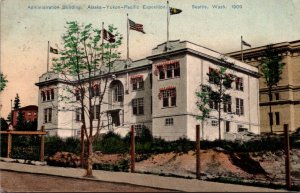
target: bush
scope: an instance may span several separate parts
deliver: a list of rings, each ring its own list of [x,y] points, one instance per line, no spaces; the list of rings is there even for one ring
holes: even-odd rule
[[[94,141],[93,148],[94,151],[100,151],[103,153],[127,153],[129,150],[129,145],[128,143],[126,144],[120,135],[110,131],[102,137],[102,139],[99,138]]]
[[[93,164],[93,169],[98,170],[116,171],[122,171],[127,172],[129,169],[129,161],[124,159],[117,163],[116,164],[98,163]]]
[[[5,119],[1,117],[0,130],[2,131],[6,131],[8,128],[8,124]]]
[[[63,151],[65,147],[65,144],[61,137],[55,136],[48,136],[47,138],[46,136],[45,143],[45,155],[47,156],[51,156],[55,154],[56,152]]]
[[[65,149],[64,147],[63,151],[70,152],[76,154],[80,154],[80,139],[72,137],[70,137],[66,139],[65,144]]]

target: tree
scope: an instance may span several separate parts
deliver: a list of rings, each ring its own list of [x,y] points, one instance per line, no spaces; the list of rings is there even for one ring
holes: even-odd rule
[[[92,166],[93,162],[92,158],[93,144],[94,140],[99,136],[100,132],[104,127],[101,123],[102,117],[106,116],[101,104],[105,104],[104,97],[108,87],[108,82],[111,76],[111,72],[114,66],[114,62],[119,59],[121,54],[118,49],[122,42],[122,36],[116,31],[117,29],[111,25],[108,27],[109,37],[112,37],[109,42],[101,41],[101,30],[99,29],[93,28],[91,24],[85,25],[79,25],[78,22],[72,21],[66,23],[66,33],[62,35],[63,48],[58,50],[59,57],[53,60],[54,64],[52,69],[57,73],[61,74],[65,82],[65,90],[66,94],[61,94],[60,99],[80,106],[81,118],[85,136],[87,140],[87,159],[86,177],[92,177]],[[74,94],[79,101],[79,102],[75,100]],[[98,79],[94,77],[98,75]]]
[[[5,119],[1,117],[1,121],[0,126],[1,127],[0,130],[2,131],[6,131],[8,129],[8,125]]]
[[[14,101],[14,110],[18,110],[20,107],[20,101],[18,93],[17,93],[15,98]]]
[[[25,119],[24,113],[20,111],[19,110],[18,114],[16,126],[15,125],[16,130],[21,131],[26,131],[27,129],[27,123]]]
[[[272,127],[273,123],[272,108],[272,102],[271,104],[272,98],[272,93],[273,87],[277,86],[278,83],[281,79],[282,72],[285,64],[281,62],[282,58],[282,57],[278,55],[278,51],[272,47],[274,46],[272,45],[268,45],[265,52],[266,57],[263,59],[261,65],[260,65],[263,76],[268,89],[269,103],[269,119],[270,129],[271,133],[273,133],[273,129]]]
[[[204,123],[210,116],[211,109],[209,107],[209,103],[210,97],[209,99],[210,93],[210,87],[204,84],[201,84],[200,87],[200,91],[197,91],[195,94],[198,99],[196,103],[198,109],[200,110],[201,114],[196,116],[196,119],[201,121],[202,133],[203,131]]]
[[[26,127],[25,127],[27,131],[37,131],[37,120],[33,120],[35,121],[29,121],[26,123]]]
[[[196,92],[196,97],[197,95],[198,100],[196,103],[197,107],[200,111],[201,113],[202,114],[195,117],[203,122],[206,119],[210,117],[210,112],[214,109],[218,111],[218,123],[219,135],[219,139],[221,139],[221,104],[227,104],[231,105],[231,99],[229,95],[228,94],[228,90],[230,90],[234,77],[232,74],[227,73],[227,67],[222,66],[217,69],[210,69],[209,73],[207,74],[209,78],[209,82],[210,84],[211,85],[201,84],[201,88],[199,92]],[[223,64],[228,65],[230,65],[229,64],[223,56],[220,60]],[[203,123],[202,126],[203,128]]]
[[[5,77],[3,73],[0,73],[0,92],[2,92],[6,86],[7,82],[8,82],[6,78],[6,75]]]
[[[11,112],[10,112],[7,117],[7,121],[10,122],[12,122]]]

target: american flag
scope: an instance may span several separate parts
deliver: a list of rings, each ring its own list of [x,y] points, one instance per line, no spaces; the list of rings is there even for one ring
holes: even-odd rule
[[[143,25],[141,24],[136,23],[129,19],[128,18],[130,29],[135,30],[141,32],[145,34],[144,30],[143,29]]]

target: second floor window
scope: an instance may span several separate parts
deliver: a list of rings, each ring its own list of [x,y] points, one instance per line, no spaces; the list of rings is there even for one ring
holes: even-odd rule
[[[174,88],[170,89],[164,89],[160,91],[159,98],[161,99],[162,97],[163,103],[163,107],[172,107],[176,106],[176,89]]]
[[[93,118],[91,119],[99,119],[100,115],[100,106],[98,105],[94,105],[93,107],[92,105],[91,111],[91,115],[89,115]]]
[[[91,96],[94,97],[96,96],[100,96],[100,86],[97,84],[92,87],[91,88]]]
[[[144,83],[143,76],[141,75],[135,75],[137,76],[132,76],[131,78],[132,90],[143,90],[144,88]]]
[[[244,88],[243,82],[243,78],[238,77],[237,76],[235,80],[236,86],[236,90],[244,91],[243,90],[243,86]]]
[[[244,115],[244,100],[239,98],[236,98],[236,114],[239,115]]]
[[[132,105],[133,115],[143,115],[144,113],[144,99],[142,98],[136,98],[138,99],[133,99],[132,101]]]
[[[122,102],[123,100],[124,93],[123,90],[123,86],[121,84],[117,84],[114,89],[114,101],[117,102]]]
[[[231,100],[231,96],[227,95],[226,94],[223,100],[223,108],[224,112],[232,112],[231,107],[231,102],[232,104]]]
[[[44,123],[48,123],[52,122],[52,108],[48,108],[44,109]]]
[[[77,122],[78,122],[82,120],[81,117],[81,108],[77,108],[75,114],[76,112],[75,119]]]

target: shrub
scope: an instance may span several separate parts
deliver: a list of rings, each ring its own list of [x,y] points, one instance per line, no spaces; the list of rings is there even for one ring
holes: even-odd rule
[[[102,139],[99,138],[95,140],[93,145],[94,151],[100,151],[103,153],[125,153],[129,151],[129,144],[126,144],[120,135],[110,131],[102,137]]]
[[[80,154],[80,139],[72,137],[70,137],[66,139],[65,144],[65,149],[64,147],[63,151],[70,152],[76,154]]]
[[[45,143],[45,155],[47,156],[51,156],[55,154],[55,153],[59,151],[63,151],[65,147],[65,144],[61,137],[55,136],[48,136],[47,138],[46,136]]]

